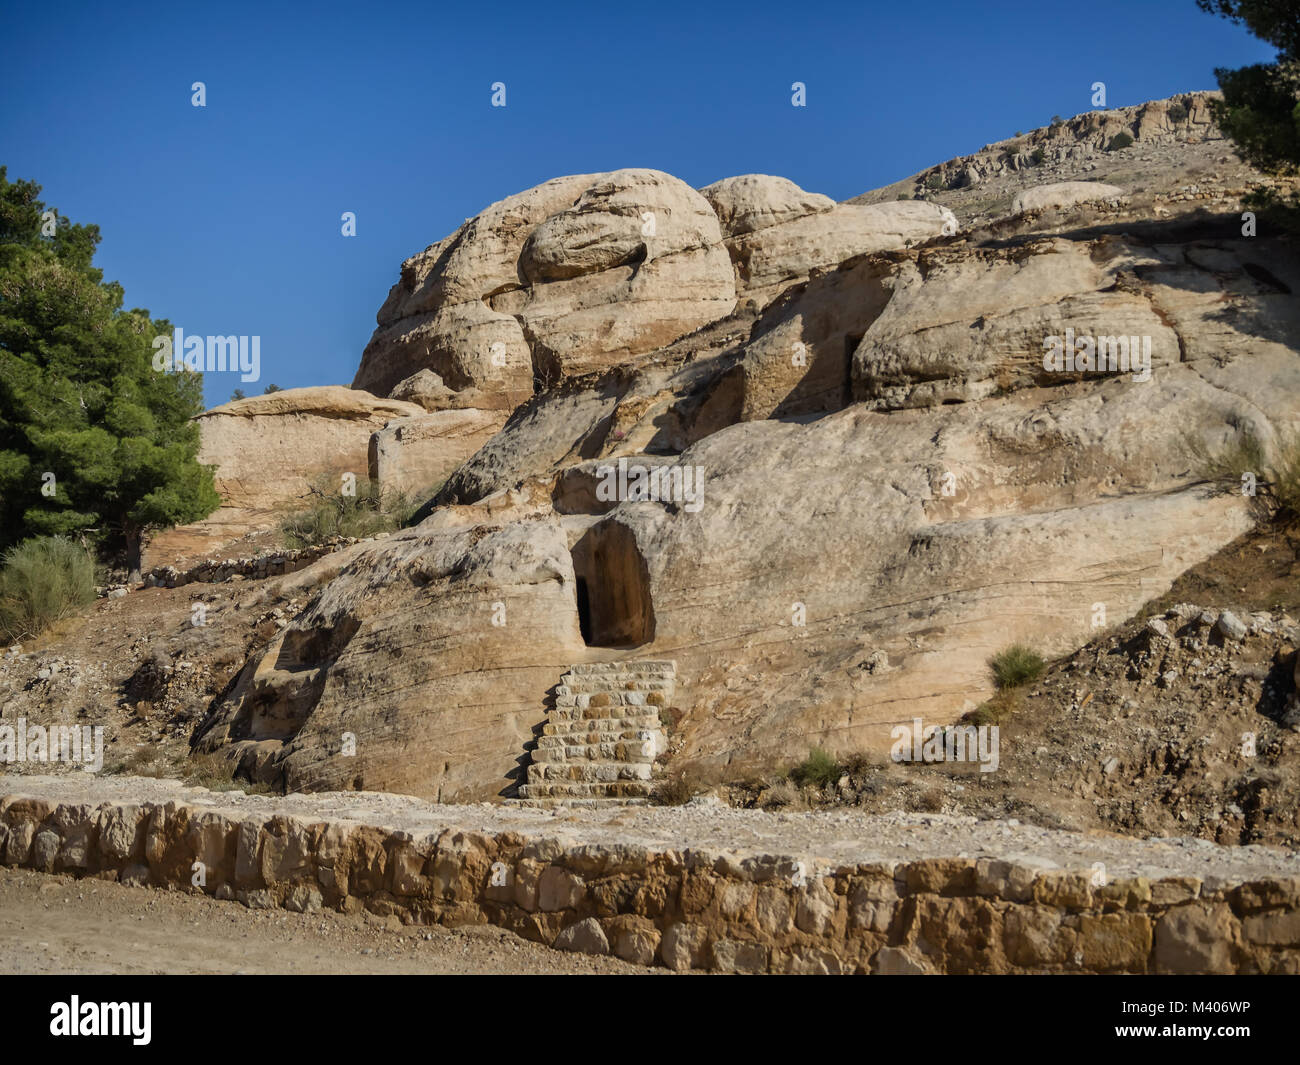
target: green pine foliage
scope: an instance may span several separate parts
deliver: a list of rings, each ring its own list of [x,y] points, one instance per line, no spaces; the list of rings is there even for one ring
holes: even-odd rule
[[[6,168],[0,166],[0,549],[38,535],[87,535],[137,569],[142,536],[149,529],[193,521],[210,514],[219,503],[210,468],[198,465],[199,430],[191,419],[203,409],[201,374],[160,372],[153,368],[153,337],[172,333],[169,322],[152,319],[145,309],[123,309],[124,291],[91,264],[100,238],[98,226],[74,224],[56,212],[50,219],[33,181],[8,181]]]

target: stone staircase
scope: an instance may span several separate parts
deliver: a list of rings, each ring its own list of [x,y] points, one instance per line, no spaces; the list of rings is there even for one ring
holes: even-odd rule
[[[639,661],[573,665],[555,690],[555,700],[527,770],[527,782],[519,787],[519,800],[528,805],[598,805],[644,802],[651,792],[653,762],[667,747],[659,710],[671,705],[675,687],[676,665],[674,661]]]

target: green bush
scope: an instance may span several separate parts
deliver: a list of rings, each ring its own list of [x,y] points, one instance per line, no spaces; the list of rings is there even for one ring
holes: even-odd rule
[[[1045,151],[1043,147],[1040,146],[1035,148],[1031,155],[1032,164],[1036,166],[1041,166],[1045,160]]]
[[[1186,107],[1181,104],[1175,103],[1170,106],[1167,111],[1168,118],[1173,122],[1183,122],[1188,116],[1188,111]]]
[[[798,784],[808,786],[826,787],[836,782],[843,773],[843,767],[833,756],[820,747],[814,747],[804,761],[791,770],[790,776]]]
[[[932,174],[925,179],[925,186],[930,189],[936,191],[944,188],[944,183],[940,175],[936,174]]]
[[[1021,687],[1037,679],[1043,672],[1046,664],[1040,655],[1025,645],[1015,644],[1000,651],[988,661],[996,687],[1000,690],[1010,690]]]
[[[1134,142],[1133,137],[1124,130],[1114,136],[1110,141],[1106,150],[1111,152],[1121,150],[1131,146]]]
[[[27,540],[4,553],[0,579],[0,635],[7,641],[19,641],[31,638],[95,599],[94,563],[87,551],[69,539],[53,536]]]
[[[366,479],[358,479],[354,486],[354,494],[344,494],[338,482],[327,476],[318,480],[309,491],[312,502],[309,507],[290,516],[280,525],[281,538],[288,548],[300,548],[322,543],[334,537],[363,538],[393,531],[403,526],[416,509],[405,493],[385,488]]]

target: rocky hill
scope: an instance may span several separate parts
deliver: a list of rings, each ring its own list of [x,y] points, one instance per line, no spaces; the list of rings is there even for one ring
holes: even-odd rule
[[[140,617],[139,657],[104,670],[98,705],[149,703],[127,691],[167,691],[180,656],[222,659],[185,697],[196,755],[273,788],[386,790],[452,801],[516,796],[562,710],[631,705],[621,698],[570,705],[560,679],[577,666],[645,660],[673,664],[676,688],[663,711],[676,766],[732,779],[786,765],[813,747],[880,757],[899,722],[952,723],[990,696],[989,656],[1013,642],[1063,657],[1095,639],[1099,606],[1109,628],[1125,624],[1187,572],[1256,526],[1254,501],[1207,483],[1203,456],[1255,438],[1273,455],[1300,426],[1300,271],[1292,245],[1275,233],[1243,236],[1238,194],[1258,177],[1232,161],[1198,94],[1122,110],[1084,114],[841,204],[764,174],[731,178],[699,190],[656,170],[561,177],[492,205],[403,264],[350,389],[301,389],[228,405],[203,415],[204,447],[233,506],[258,514],[290,503],[313,475],[353,472],[410,489],[443,482],[414,528],[336,553],[290,576],[213,589],[223,626],[202,637],[170,631],[145,642],[149,604],[176,617],[198,589],[149,589],[102,608]],[[634,735],[592,725],[552,793],[586,798],[638,792]],[[38,660],[11,655],[6,682],[20,701]],[[275,441],[273,479],[257,478],[260,440]],[[1097,367],[1098,346],[1125,362]]]

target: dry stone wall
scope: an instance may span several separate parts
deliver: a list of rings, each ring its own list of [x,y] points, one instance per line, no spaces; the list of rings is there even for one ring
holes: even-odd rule
[[[259,908],[363,910],[415,924],[493,924],[559,949],[615,955],[638,964],[744,973],[1300,972],[1300,877],[1218,879],[1129,877],[1100,884],[1086,872],[1046,870],[1012,860],[960,857],[832,865],[791,855],[721,853],[604,842],[582,845],[506,832],[447,829],[424,834],[341,820],[310,820],[276,813],[269,804],[255,812],[224,811],[176,801],[79,803],[9,794],[0,799],[0,859],[8,866],[204,893]]]

